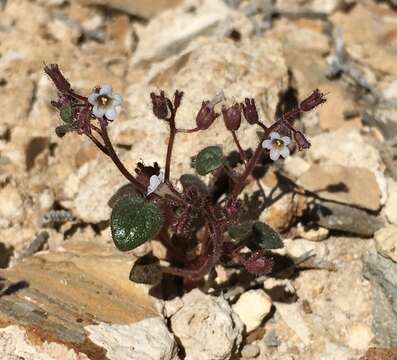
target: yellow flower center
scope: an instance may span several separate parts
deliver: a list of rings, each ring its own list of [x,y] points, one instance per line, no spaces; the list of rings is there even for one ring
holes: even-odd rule
[[[280,139],[273,139],[272,142],[272,146],[277,148],[281,148],[284,147],[284,141]]]
[[[99,97],[98,95],[97,101],[100,106],[103,107],[109,106],[109,104],[111,101],[111,100],[108,96],[104,95],[100,95]]]

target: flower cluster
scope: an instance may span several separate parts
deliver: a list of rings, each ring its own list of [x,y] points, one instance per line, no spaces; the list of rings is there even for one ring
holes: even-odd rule
[[[156,161],[151,167],[138,161],[134,174],[129,171],[119,157],[109,137],[107,127],[116,117],[123,100],[121,96],[114,93],[110,85],[97,86],[88,97],[78,94],[62,74],[58,66],[53,64],[43,68],[58,89],[58,99],[51,104],[58,110],[63,123],[55,129],[60,137],[71,131],[85,135],[110,159],[129,182],[129,190],[112,202],[111,228],[114,243],[119,250],[128,251],[157,236],[169,252],[170,267],[158,266],[162,273],[167,273],[182,277],[188,285],[201,281],[217,264],[225,262],[239,264],[254,275],[272,273],[274,260],[270,250],[284,246],[278,234],[267,225],[259,221],[240,223],[243,202],[239,197],[262,154],[268,153],[271,160],[276,161],[281,157],[286,158],[294,148],[289,146],[294,142],[298,150],[308,149],[310,145],[304,134],[293,126],[293,120],[298,114],[310,111],[327,100],[318,89],[301,102],[298,107],[284,114],[268,127],[261,121],[254,99],[247,98],[241,103],[235,103],[229,106],[223,105],[219,114],[214,108],[225,99],[223,92],[208,100],[203,101],[195,116],[195,128],[183,129],[177,126],[176,117],[183,98],[183,92],[176,91],[171,99],[164,91],[150,94],[153,114],[168,126],[169,134],[163,170]],[[179,179],[183,189],[178,189],[170,179],[173,148],[178,133],[193,133],[208,130],[220,116],[235,142],[237,158],[233,162],[229,156],[224,156],[221,146],[208,146],[193,157],[192,165],[199,176],[211,174],[213,178],[208,185],[196,175],[186,174]],[[237,133],[245,119],[247,125],[260,127],[261,139],[254,150],[241,144]],[[136,268],[131,274],[140,274]],[[240,252],[244,248],[250,252]]]

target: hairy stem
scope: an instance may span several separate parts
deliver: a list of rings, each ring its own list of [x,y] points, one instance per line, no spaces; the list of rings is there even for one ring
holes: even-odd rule
[[[238,139],[235,131],[231,131],[234,141],[237,147],[241,158],[245,165],[246,161],[246,157],[243,149],[242,148],[240,143]]]
[[[101,134],[108,152],[108,155],[112,160],[119,170],[125,177],[128,180],[139,190],[144,193],[146,189],[142,186],[126,168],[119,158],[115,151],[113,146],[109,138],[106,125],[103,121],[100,122],[101,130]]]

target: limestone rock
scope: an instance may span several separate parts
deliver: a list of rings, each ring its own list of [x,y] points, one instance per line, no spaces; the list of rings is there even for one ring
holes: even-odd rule
[[[372,237],[376,231],[383,227],[384,221],[379,218],[369,214],[363,210],[358,209],[348,206],[331,202],[325,202],[325,201],[317,204],[314,209],[317,224],[330,230],[335,230],[358,235],[359,236],[368,237]]]
[[[67,242],[61,252],[42,252],[17,264],[13,268],[0,271],[0,275],[3,280],[2,288],[3,294],[0,298],[0,326],[4,327],[13,324],[25,330],[27,338],[34,339],[34,348],[39,348],[48,343],[61,343],[78,354],[85,354],[89,358],[98,358],[105,356],[106,350],[90,341],[84,327],[98,322],[114,324],[131,324],[157,315],[150,299],[143,289],[129,281],[128,276],[132,263],[131,258],[117,252],[111,247],[94,242],[86,241],[84,242]]]
[[[389,178],[388,183],[388,198],[385,205],[384,209],[384,213],[389,221],[394,224],[397,225],[397,182]]]
[[[133,324],[117,325],[102,323],[95,325],[90,325],[85,327],[89,334],[89,339],[99,346],[107,350],[106,357],[111,360],[149,360],[153,359],[166,360],[179,360],[177,355],[178,349],[174,337],[169,331],[163,319],[159,317],[150,318],[142,320]]]
[[[375,252],[370,252],[364,265],[363,273],[366,278],[370,280],[373,288],[374,297],[373,308],[373,323],[372,325],[375,337],[374,342],[378,345],[388,347],[397,347],[397,305],[394,300],[397,296],[397,264],[391,260],[380,255]]]
[[[19,217],[23,215],[23,200],[17,188],[11,185],[8,185],[0,190],[0,216],[7,220],[17,222]]]
[[[171,328],[175,336],[178,338],[186,353],[186,360],[212,359],[217,360],[225,360],[230,359],[233,353],[240,345],[242,338],[243,325],[239,317],[235,315],[226,301],[220,297],[218,298],[203,294],[200,290],[195,289],[183,297],[184,307],[171,317]]]
[[[241,295],[237,302],[232,306],[233,310],[240,318],[246,327],[246,331],[250,332],[254,330],[261,325],[262,320],[267,316],[270,311],[272,306],[272,302],[270,297],[262,290],[249,290]]]
[[[387,225],[387,226],[379,230],[375,234],[375,238],[376,248],[379,253],[389,258],[397,263],[397,225]]]
[[[137,16],[145,18],[149,18],[154,16],[168,8],[174,7],[179,4],[182,0],[158,0],[154,1],[138,0],[131,1],[127,0],[86,0],[78,0],[83,4],[90,5],[103,6],[103,7],[121,11],[126,13],[130,15]]]
[[[372,172],[365,168],[353,167],[345,167],[337,165],[313,165],[310,169],[301,176],[299,180],[300,184],[306,189],[327,200],[332,200],[353,205],[371,210],[378,210],[381,204],[380,202],[381,194],[376,178]],[[362,196],[364,191],[366,196]]]

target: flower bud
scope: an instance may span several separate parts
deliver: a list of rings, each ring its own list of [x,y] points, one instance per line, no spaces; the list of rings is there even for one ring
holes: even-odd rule
[[[164,91],[161,91],[159,96],[154,93],[150,94],[152,102],[152,109],[155,116],[160,119],[166,120],[168,116],[169,112],[167,101]]]
[[[50,64],[49,66],[45,65],[44,70],[46,74],[50,77],[57,89],[60,93],[66,93],[70,91],[71,90],[71,86],[70,84],[65,78],[61,72],[57,64]]]
[[[241,109],[239,104],[235,104],[227,109],[224,105],[222,108],[222,113],[226,128],[231,131],[236,131],[240,127],[241,121]]]
[[[244,116],[248,123],[253,124],[257,123],[259,120],[259,116],[256,108],[255,101],[254,99],[250,99],[246,98],[245,100],[245,104],[241,103],[241,105]]]
[[[214,106],[212,102],[208,101],[203,101],[202,105],[196,117],[196,123],[198,128],[202,130],[205,130],[209,128],[214,121],[219,115],[219,114],[214,111]]]
[[[306,138],[303,133],[299,131],[295,131],[293,135],[295,141],[298,146],[299,150],[307,149],[310,148],[311,144],[310,143]]]
[[[317,89],[309,96],[300,103],[300,110],[306,112],[311,110],[317,106],[325,102],[326,102],[326,98],[323,96],[326,96]]]

